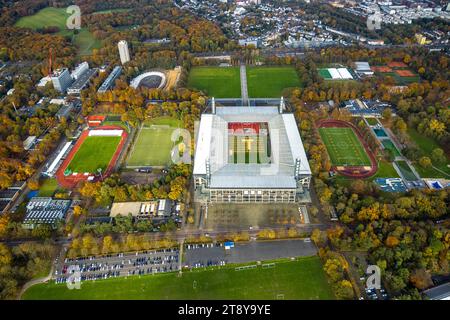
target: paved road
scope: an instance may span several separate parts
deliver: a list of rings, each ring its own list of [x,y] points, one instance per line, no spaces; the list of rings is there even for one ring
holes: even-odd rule
[[[241,93],[242,103],[244,106],[248,105],[248,96],[247,79],[246,68],[245,64],[241,64],[240,67],[240,73]]]

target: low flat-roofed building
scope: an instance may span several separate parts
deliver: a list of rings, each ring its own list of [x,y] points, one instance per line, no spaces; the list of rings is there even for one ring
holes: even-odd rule
[[[89,69],[85,71],[85,72],[78,76],[78,77],[72,85],[67,89],[67,93],[70,94],[75,95],[79,95],[83,89],[87,87],[90,82],[90,79],[97,73],[97,69]]]
[[[448,282],[441,285],[428,289],[423,292],[424,295],[431,300],[450,300],[450,282]]]
[[[36,141],[37,137],[35,136],[30,136],[28,137],[23,142],[23,146],[26,151],[31,150],[34,145]]]
[[[32,229],[38,225],[42,224],[46,224],[51,225],[54,229],[58,221],[64,220],[71,203],[71,200],[67,200],[53,199],[50,197],[33,197],[28,203],[26,207],[27,211],[23,223],[24,228]]]
[[[355,65],[355,72],[360,76],[366,76],[368,77],[373,76],[374,73],[371,68],[368,62],[363,62],[359,61],[354,63]]]
[[[98,90],[98,93],[104,93],[108,90],[112,88],[113,88],[115,80],[119,77],[122,71],[122,67],[120,66],[116,66],[108,76],[102,84]]]

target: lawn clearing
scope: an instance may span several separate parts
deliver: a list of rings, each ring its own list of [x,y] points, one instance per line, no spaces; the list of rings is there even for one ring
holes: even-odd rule
[[[212,97],[221,98],[235,98],[241,96],[240,85],[240,72],[238,67],[195,67],[191,69],[188,79],[187,87],[191,89],[197,89],[203,91]]]
[[[69,164],[67,169],[73,172],[82,173],[97,173],[97,169],[101,168],[104,173],[107,167],[118,147],[121,137],[115,136],[88,136],[84,141]]]
[[[60,31],[56,34],[63,36],[71,36],[73,42],[79,49],[79,54],[84,55],[91,54],[93,48],[101,48],[101,41],[94,38],[91,32],[86,28],[81,28],[78,32],[78,34],[74,34],[73,30],[68,30],[66,26],[66,22],[70,14],[66,13],[66,8],[60,8],[48,7],[39,11],[34,15],[22,17],[16,22],[15,27],[30,28],[34,30],[52,26],[58,27]]]
[[[247,77],[248,93],[250,98],[280,98],[284,89],[296,87],[300,87],[301,83],[296,71],[293,67],[274,67],[247,67]]]
[[[41,183],[38,194],[39,197],[49,197],[53,196],[55,192],[58,188],[58,184],[56,179],[54,178],[46,178],[48,179],[44,179]]]
[[[274,300],[281,296],[285,299],[334,299],[333,293],[328,283],[319,256],[299,258],[294,261],[284,259],[275,261],[275,268],[258,268],[236,271],[234,266],[227,266],[220,269],[197,270],[184,272],[180,278],[177,273],[136,276],[95,281],[86,281],[81,284],[81,290],[69,290],[65,284],[58,284],[52,283],[35,285],[25,292],[23,298],[28,300],[41,299],[135,299],[150,300],[154,299],[195,300],[204,299],[208,300],[221,299],[261,299]]]
[[[372,181],[376,179],[377,178],[395,178],[399,177],[398,173],[397,172],[393,166],[392,163],[388,162],[382,160],[378,162],[378,169],[376,174],[368,179]]]
[[[374,126],[378,124],[378,120],[375,118],[366,118],[366,119],[369,124],[369,125]]]
[[[371,164],[370,160],[365,151],[363,146],[351,128],[332,128],[327,127],[323,128],[319,128],[320,135],[326,147],[333,166],[370,166]]]
[[[434,149],[438,148],[442,148],[435,140],[420,133],[416,130],[412,128],[408,128],[408,134],[410,138],[413,142],[422,152],[426,156],[430,157]],[[444,173],[438,171],[432,167],[428,168],[424,168],[417,164],[415,167],[420,175],[425,178],[443,178],[450,179],[450,168],[447,166],[450,165],[450,158],[446,155],[446,161],[442,163],[433,163],[433,167],[434,166]]]

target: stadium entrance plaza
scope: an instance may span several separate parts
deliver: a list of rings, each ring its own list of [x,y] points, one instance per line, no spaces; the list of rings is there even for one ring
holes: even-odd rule
[[[245,204],[227,203],[208,204],[207,213],[204,209],[204,228],[209,230],[222,229],[238,229],[254,227],[255,228],[261,228],[277,226],[294,226],[301,223],[298,204],[278,203],[263,204],[259,203]]]

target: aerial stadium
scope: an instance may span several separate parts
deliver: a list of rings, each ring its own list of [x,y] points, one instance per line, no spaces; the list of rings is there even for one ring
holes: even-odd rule
[[[146,72],[141,74],[136,77],[131,81],[130,86],[136,89],[140,87],[143,87],[151,89],[152,88],[156,88],[160,89],[164,87],[166,82],[166,76],[163,72],[155,71],[149,71],[151,72]]]
[[[213,100],[211,112],[202,114],[197,136],[193,174],[195,183],[197,201],[205,201],[211,203],[225,203],[229,202],[238,203],[284,203],[305,202],[309,201],[309,188],[311,176],[311,172],[301,138],[293,114],[285,112],[285,105],[282,98],[278,106],[227,107],[216,106]]]

